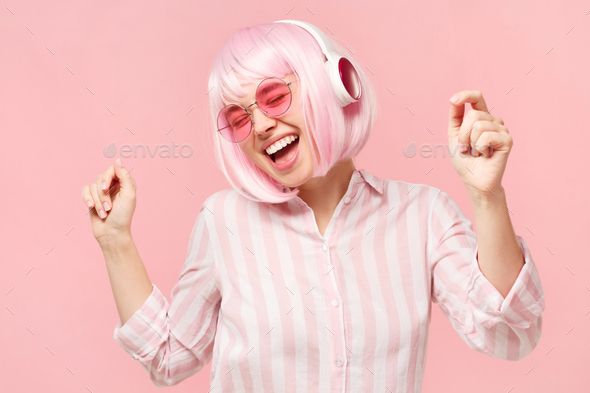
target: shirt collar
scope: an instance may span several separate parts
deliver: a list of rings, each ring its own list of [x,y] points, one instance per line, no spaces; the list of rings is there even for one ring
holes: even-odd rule
[[[355,170],[353,174],[353,182],[365,182],[372,186],[375,190],[381,194],[383,194],[383,180],[371,174],[364,169]]]

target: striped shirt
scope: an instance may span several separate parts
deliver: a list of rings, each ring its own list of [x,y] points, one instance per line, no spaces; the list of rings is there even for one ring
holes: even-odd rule
[[[525,261],[516,281],[505,299],[483,275],[477,261],[477,241],[472,224],[446,192],[427,185],[380,179],[364,170],[356,170],[323,236],[319,232],[312,209],[299,196],[285,203],[270,204],[251,201],[230,188],[211,195],[203,204],[191,233],[186,259],[168,302],[156,286],[147,300],[123,327],[119,319],[113,338],[146,372],[157,387],[175,385],[198,372],[211,360],[210,385],[214,392],[420,392],[425,368],[432,302],[437,303],[463,341],[472,349],[498,359],[519,360],[531,353],[540,340],[545,297],[537,270],[524,238],[517,236]]]

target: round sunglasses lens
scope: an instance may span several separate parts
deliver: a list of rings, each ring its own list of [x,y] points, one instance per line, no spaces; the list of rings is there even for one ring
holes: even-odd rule
[[[286,82],[278,78],[266,78],[260,85],[257,90],[256,95],[257,102],[259,107],[266,112],[266,114],[273,116],[279,116],[286,112],[290,105],[292,97],[290,89]]]
[[[218,129],[224,138],[231,142],[237,143],[247,138],[250,132],[251,124],[251,120],[249,116],[243,108],[237,105],[228,105],[221,110],[217,118]]]

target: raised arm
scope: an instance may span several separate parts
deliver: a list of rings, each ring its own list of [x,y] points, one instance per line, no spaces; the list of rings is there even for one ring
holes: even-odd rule
[[[519,249],[519,258],[523,258],[524,263],[506,294],[502,294],[484,275],[480,269],[477,260],[478,248],[478,238],[472,229],[472,225],[455,202],[442,190],[434,197],[430,214],[429,225],[428,259],[432,278],[432,300],[439,305],[444,314],[452,324],[454,329],[471,348],[495,358],[510,360],[519,360],[531,353],[538,344],[541,338],[543,318],[541,314],[545,307],[544,294],[539,275],[527,244],[521,236],[515,236]],[[503,264],[503,260],[495,260],[491,263]],[[504,247],[499,242],[496,247]]]
[[[123,165],[119,157],[104,173],[99,174],[96,182],[83,187],[82,194],[85,205],[90,209],[89,213],[93,233],[103,252],[114,298],[121,321],[126,322],[145,302],[152,291],[152,284],[133,241],[131,234],[131,222],[136,204],[136,184],[129,171]]]
[[[126,169],[116,163],[103,174],[99,175],[97,183],[84,187],[82,194],[88,207],[96,206],[99,210],[90,212],[93,232],[103,252],[119,316],[113,337],[132,359],[138,360],[154,385],[160,387],[175,385],[200,371],[211,359],[221,298],[216,279],[215,248],[210,240],[207,220],[202,207],[190,236],[188,252],[177,282],[173,289],[170,303],[157,287],[151,283],[131,236],[130,227],[131,217],[135,208],[135,183]],[[105,187],[106,192],[100,191],[104,181]]]

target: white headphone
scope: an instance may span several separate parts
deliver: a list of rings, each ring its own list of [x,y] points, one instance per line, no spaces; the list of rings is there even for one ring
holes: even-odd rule
[[[334,90],[342,107],[360,100],[362,93],[361,82],[357,71],[350,61],[345,57],[341,56],[335,52],[329,38],[318,28],[310,23],[294,20],[279,20],[272,23],[287,23],[296,25],[308,31],[317,41],[327,59],[325,66],[331,81]]]

